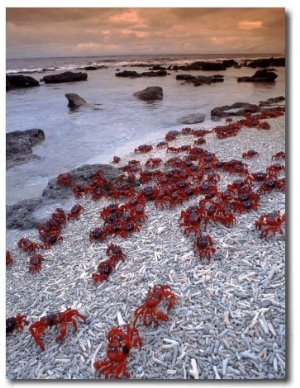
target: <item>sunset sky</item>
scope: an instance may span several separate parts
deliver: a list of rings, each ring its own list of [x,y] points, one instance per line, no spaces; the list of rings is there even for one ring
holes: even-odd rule
[[[285,11],[284,7],[272,8],[234,8],[230,7],[218,8],[39,8],[11,8],[7,6],[6,11],[6,54],[8,58],[23,57],[70,56],[103,55],[134,54],[217,53],[234,54],[232,53],[285,53]]]

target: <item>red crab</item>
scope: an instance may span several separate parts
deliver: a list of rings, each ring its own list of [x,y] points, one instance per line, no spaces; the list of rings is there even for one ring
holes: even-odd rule
[[[271,213],[262,214],[259,219],[255,221],[255,228],[260,230],[264,228],[261,232],[260,237],[266,239],[268,235],[269,232],[273,232],[274,237],[277,230],[283,237],[284,235],[281,225],[285,222],[285,214],[281,214],[281,212],[279,211],[275,211]]]
[[[89,238],[90,242],[94,241],[95,240],[100,242],[104,241],[107,237],[107,231],[105,227],[96,227],[95,229],[89,232]]]
[[[14,317],[11,317],[6,319],[6,334],[13,332],[13,330],[19,329],[23,330],[23,327],[24,325],[30,323],[25,319],[26,317],[26,315],[21,315],[20,313],[16,313],[18,314]]]
[[[114,156],[113,159],[113,163],[119,163],[121,159],[120,157],[116,156]]]
[[[43,256],[39,254],[34,254],[34,255],[30,257],[29,264],[29,269],[31,273],[38,272],[41,270],[41,263],[43,260]]]
[[[141,152],[144,153],[150,152],[153,148],[151,145],[142,145],[138,146],[137,148],[135,148],[134,152],[137,153]]]
[[[245,151],[242,155],[242,158],[251,158],[255,156],[259,156],[259,153],[256,151],[252,149],[250,151],[249,149],[246,153]]]
[[[158,143],[157,142],[156,148],[159,148],[168,147],[168,143],[166,141],[162,141]]]
[[[196,145],[201,145],[206,143],[206,141],[204,137],[198,137],[194,142],[193,144]]]
[[[269,123],[267,122],[259,122],[257,126],[258,129],[269,130],[271,128]]]
[[[130,377],[130,375],[127,371],[127,359],[129,355],[131,349],[138,344],[141,349],[142,341],[138,334],[138,330],[134,327],[131,327],[128,323],[126,326],[126,334],[122,329],[117,327],[113,327],[107,334],[108,344],[106,352],[109,360],[99,360],[95,361],[93,365],[96,370],[96,373],[101,374],[105,373],[105,379],[108,379],[109,374],[113,374],[115,379],[119,379],[121,374],[127,377]]]
[[[67,218],[65,213],[63,209],[61,208],[56,208],[54,212],[53,212],[49,221],[51,220],[54,223],[52,224],[56,224],[59,229],[62,225],[66,225],[66,220]]]
[[[204,235],[200,232],[196,237],[196,239],[194,242],[194,246],[199,254],[200,256],[200,260],[202,260],[202,256],[205,256],[209,261],[210,259],[210,255],[211,251],[213,254],[216,250],[212,245],[214,244],[210,235]]]
[[[257,193],[260,194],[272,191],[274,189],[283,190],[285,187],[285,178],[279,179],[278,179],[271,177],[267,177],[261,186],[258,188]]]
[[[281,151],[277,153],[272,156],[272,159],[275,159],[280,158],[285,159],[285,152]]]
[[[107,247],[106,252],[107,253],[105,254],[110,255],[111,252],[114,256],[121,258],[125,258],[126,256],[126,254],[124,254],[120,246],[116,244],[111,244]]]
[[[156,308],[162,299],[169,298],[169,304],[166,311],[168,311],[174,306],[176,299],[175,294],[171,290],[171,286],[164,284],[166,285],[154,285],[153,289],[149,289],[145,300],[143,304],[134,311],[135,319],[133,325],[135,326],[139,316],[143,315],[143,324],[148,327],[152,321],[154,324],[158,325],[158,319],[163,320],[169,320],[168,315],[164,313]],[[147,322],[148,315],[150,319],[150,322]]]
[[[181,132],[183,133],[181,134],[186,134],[186,135],[190,134],[194,133],[193,132],[192,128],[188,127],[183,127],[185,128],[182,128]]]
[[[173,152],[177,153],[182,151],[181,147],[168,146],[166,152]]]
[[[162,164],[162,162],[163,162],[161,158],[152,158],[148,159],[145,163],[145,166],[147,167],[151,166],[149,167],[155,168]]]
[[[270,166],[266,168],[266,172],[273,176],[276,176],[276,173],[286,169],[284,165],[281,165],[277,163],[276,164],[270,165]]]
[[[168,132],[165,136],[165,140],[166,142],[173,141],[177,139],[177,136],[169,133]]]
[[[57,178],[58,183],[61,184],[69,185],[71,182],[72,174],[69,172],[65,173],[63,173],[58,175]]]
[[[53,231],[43,236],[44,240],[44,243],[42,247],[46,249],[50,248],[53,245],[57,242],[59,241],[63,241],[63,237],[60,235],[58,231]]]
[[[92,273],[92,277],[95,283],[97,283],[99,281],[108,280],[109,275],[110,275],[114,268],[116,263],[120,258],[113,255],[113,256],[108,259],[109,260],[102,261],[98,264],[97,269],[97,273]]]
[[[67,217],[68,220],[76,218],[77,220],[78,218],[78,217],[83,210],[83,208],[80,204],[76,204],[71,208],[70,212]]]
[[[56,340],[57,342],[62,340],[65,336],[67,331],[67,323],[72,323],[74,328],[75,333],[77,330],[77,325],[76,321],[73,317],[79,317],[85,321],[86,317],[80,314],[78,310],[70,308],[68,308],[63,312],[52,313],[42,317],[37,321],[30,325],[29,330],[35,341],[38,346],[43,350],[45,349],[40,337],[47,327],[50,327],[56,325],[61,324],[60,333]]]
[[[6,265],[10,265],[13,264],[14,261],[9,251],[10,250],[6,250]]]
[[[26,252],[28,251],[31,252],[35,252],[35,251],[40,249],[40,245],[32,241],[25,237],[26,238],[21,238],[18,242],[18,247],[22,249]]]

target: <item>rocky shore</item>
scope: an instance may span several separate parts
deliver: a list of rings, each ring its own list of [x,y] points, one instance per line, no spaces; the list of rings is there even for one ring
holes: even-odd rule
[[[8,379],[104,379],[95,374],[92,361],[106,358],[106,336],[111,327],[132,322],[135,309],[145,300],[147,290],[155,284],[168,284],[177,298],[173,308],[167,312],[164,301],[158,307],[169,314],[169,319],[147,327],[138,322],[137,327],[143,343],[141,349],[135,347],[131,349],[127,365],[130,379],[194,379],[283,380],[286,376],[285,359],[286,355],[285,340],[286,311],[285,306],[285,237],[279,233],[270,233],[267,239],[262,239],[254,224],[261,214],[285,210],[285,193],[279,189],[261,194],[258,208],[236,214],[236,224],[229,226],[209,224],[205,233],[210,234],[215,250],[210,259],[200,258],[195,249],[193,233],[188,237],[179,226],[181,211],[199,202],[203,195],[194,196],[172,208],[156,207],[153,201],[147,201],[145,209],[146,217],[139,230],[124,238],[118,235],[102,242],[89,241],[89,232],[102,224],[100,210],[115,201],[105,197],[95,201],[89,197],[73,198],[73,204],[78,203],[84,208],[78,219],[68,221],[62,232],[63,241],[59,241],[50,248],[38,251],[43,257],[41,272],[29,273],[29,254],[18,247],[17,241],[8,248],[14,261],[6,269],[6,313],[8,318],[18,313],[25,314],[30,324],[36,321],[43,315],[73,307],[87,317],[84,324],[79,318],[77,333],[69,324],[65,339],[57,344],[58,327],[47,328],[41,337],[46,349],[42,351],[33,340],[27,326],[7,336],[6,375]],[[236,136],[219,139],[213,131],[205,136],[203,147],[221,160],[242,159],[242,154],[250,149],[257,151],[258,155],[245,161],[250,172],[263,171],[276,161],[271,157],[285,149],[285,116],[267,119],[270,130],[242,127]],[[144,167],[149,158],[160,158],[164,162],[173,157],[182,157],[184,153],[173,153],[154,144],[150,153],[131,153],[121,157],[120,163],[106,166],[105,174],[111,173],[110,179],[116,179],[120,167],[135,159]],[[99,262],[107,258],[105,253],[109,243],[119,244],[126,255],[125,259],[117,264],[108,280],[94,284],[92,276]],[[194,134],[182,134],[169,144],[175,148],[194,144]],[[219,191],[241,176],[219,171],[220,180],[216,183]],[[56,180],[50,182],[42,197],[62,194]],[[73,172],[74,184],[84,183],[85,167]],[[23,236],[39,242],[37,229],[25,232]],[[260,184],[254,181],[253,187],[256,191]],[[284,177],[285,173],[281,170],[277,177]],[[224,112],[235,108],[227,107]]]

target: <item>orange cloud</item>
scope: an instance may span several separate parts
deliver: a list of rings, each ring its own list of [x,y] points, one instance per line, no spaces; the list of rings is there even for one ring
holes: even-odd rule
[[[139,22],[139,17],[136,10],[129,10],[123,11],[123,10],[119,13],[117,13],[109,18],[110,21],[114,23],[135,23]]]
[[[238,27],[239,29],[248,30],[257,29],[262,27],[263,23],[262,21],[249,21],[245,20],[247,21],[241,21],[238,23]]]

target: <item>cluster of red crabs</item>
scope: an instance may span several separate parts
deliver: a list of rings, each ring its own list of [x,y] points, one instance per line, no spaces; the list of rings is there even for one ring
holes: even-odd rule
[[[193,247],[200,260],[205,257],[208,261],[216,250],[211,236],[206,233],[208,226],[220,223],[229,228],[235,224],[237,215],[243,212],[259,209],[260,196],[275,190],[284,191],[286,178],[277,176],[286,169],[278,160],[285,159],[285,154],[282,150],[272,156],[272,161],[265,171],[249,172],[247,164],[240,160],[233,159],[222,161],[213,153],[198,146],[206,142],[205,135],[214,131],[219,138],[234,136],[242,126],[268,130],[270,125],[260,120],[284,114],[284,107],[277,107],[256,115],[246,115],[244,119],[233,123],[227,118],[227,125],[216,127],[211,131],[201,129],[183,128],[181,133],[195,136],[194,144],[173,147],[168,144],[177,138],[176,134],[167,134],[165,140],[157,144],[157,148],[165,148],[167,154],[177,154],[164,162],[159,158],[150,158],[146,160],[144,168],[138,160],[131,160],[125,165],[119,168],[120,174],[114,182],[105,178],[105,173],[101,169],[92,177],[87,185],[72,184],[72,173],[61,173],[57,178],[59,184],[70,186],[76,199],[86,196],[96,200],[107,198],[113,200],[110,204],[102,208],[99,215],[103,225],[92,229],[87,237],[90,242],[104,242],[117,236],[127,238],[131,233],[139,231],[143,222],[147,219],[145,211],[147,201],[152,201],[157,209],[172,209],[193,197],[201,196],[199,202],[181,211],[178,220],[178,224],[188,238],[194,236]],[[104,373],[106,379],[111,373],[118,379],[121,373],[129,378],[126,368],[126,363],[131,347],[143,345],[135,324],[141,315],[144,325],[148,326],[152,322],[157,325],[159,320],[167,320],[169,316],[156,308],[163,298],[169,298],[168,311],[175,305],[175,296],[169,285],[156,285],[150,289],[143,304],[134,311],[135,318],[132,325],[127,324],[125,333],[120,327],[113,327],[108,333],[107,360],[96,360],[93,367],[100,373]],[[39,243],[30,240],[26,237],[20,239],[18,243],[19,248],[29,253],[29,272],[35,273],[40,271],[43,257],[38,251],[42,249],[49,249],[58,242],[63,240],[61,233],[69,221],[78,219],[84,210],[77,202],[66,215],[62,208],[57,208],[48,220],[38,227]],[[65,311],[47,315],[30,325],[29,330],[38,346],[44,350],[40,336],[47,327],[61,324],[60,333],[56,340],[61,341],[66,334],[66,326],[69,321],[77,331],[76,317],[86,320],[76,309],[69,308]],[[106,253],[108,259],[100,261],[92,277],[95,283],[107,280],[118,262],[126,257],[119,245],[111,243],[107,246]],[[260,215],[253,226],[260,231],[260,237],[267,239],[270,233],[284,235],[282,227],[285,221],[285,214],[280,210]],[[22,327],[28,323],[25,315],[18,314],[7,319],[7,333]],[[218,188],[221,171],[236,177],[222,192]],[[136,148],[134,153],[147,153],[153,151],[153,146],[144,144]],[[257,157],[259,153],[252,149],[242,153],[242,159]],[[6,263],[10,266],[14,262],[9,251],[6,251]],[[116,164],[121,160],[115,155],[112,162]]]

